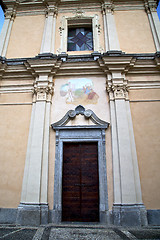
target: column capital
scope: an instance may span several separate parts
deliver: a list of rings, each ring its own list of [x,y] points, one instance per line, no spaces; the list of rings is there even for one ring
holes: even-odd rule
[[[116,100],[121,99],[128,100],[128,90],[129,92],[128,85],[126,84],[107,84],[107,85],[106,89],[109,94],[110,100]]]
[[[5,19],[9,19],[14,21],[14,20],[16,16],[16,10],[14,9],[7,9],[4,15],[5,15]]]
[[[102,5],[102,10],[104,14],[111,13],[113,14],[114,10],[114,5],[112,1],[106,1],[108,2],[104,2]]]
[[[33,102],[37,102],[42,101],[51,102],[54,91],[53,83],[54,82],[50,83],[46,86],[38,86],[38,83],[36,83],[34,84],[33,93]]]
[[[145,1],[144,5],[146,13],[149,14],[150,14],[150,9],[147,1]]]
[[[53,6],[48,6],[46,10],[46,17],[51,16],[56,17],[58,13],[58,8],[56,6],[52,5]]]
[[[146,0],[144,4],[146,12],[148,13],[146,14],[150,14],[152,12],[157,12],[157,3],[155,1],[151,0]]]

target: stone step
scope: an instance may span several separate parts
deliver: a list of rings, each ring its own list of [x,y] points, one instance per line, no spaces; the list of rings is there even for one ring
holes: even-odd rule
[[[108,239],[106,240],[123,239],[160,239],[160,226],[137,228],[111,227],[106,227],[105,225],[97,224],[87,224],[71,223],[69,224],[65,223],[60,224],[50,224],[43,226],[37,227],[33,227],[13,225],[0,225],[0,239],[9,240],[23,240],[21,239],[28,240],[103,240]]]

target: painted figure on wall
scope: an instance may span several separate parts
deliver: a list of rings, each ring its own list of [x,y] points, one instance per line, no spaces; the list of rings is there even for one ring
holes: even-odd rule
[[[79,78],[77,79],[71,79],[65,84],[61,86],[60,93],[61,96],[66,98],[66,103],[71,104],[76,104],[74,105],[81,104],[96,104],[98,101],[99,96],[98,95],[94,90],[93,87],[93,83],[91,79],[85,78]]]

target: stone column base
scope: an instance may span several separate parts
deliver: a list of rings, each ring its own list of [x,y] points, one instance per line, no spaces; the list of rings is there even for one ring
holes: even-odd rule
[[[21,225],[25,225],[38,226],[42,224],[48,224],[48,204],[29,204],[21,203],[18,208],[16,223]]]
[[[54,209],[50,211],[50,222],[57,224],[57,223],[61,223],[62,219],[61,220],[62,216],[61,218],[62,214],[62,211],[60,210]]]
[[[99,214],[100,215],[99,218],[101,224],[105,224],[110,225],[111,223],[111,215],[109,211],[110,210],[106,211],[100,211]]]
[[[148,225],[147,216],[147,212],[143,204],[136,204],[130,205],[124,204],[118,205],[114,204],[112,210],[112,214],[113,224],[119,226],[146,226]]]

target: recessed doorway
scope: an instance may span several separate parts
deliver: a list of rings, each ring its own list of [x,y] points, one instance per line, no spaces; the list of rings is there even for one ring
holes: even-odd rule
[[[63,161],[62,184],[62,221],[92,222],[99,222],[99,186],[98,163],[98,142],[65,142],[63,145]]]
[[[86,110],[83,106],[79,105],[73,110],[69,110],[61,120],[51,125],[56,132],[55,134],[56,138],[55,161],[54,187],[53,210],[51,210],[51,221],[55,223],[61,223],[61,221],[92,222],[109,223],[110,219],[108,205],[107,177],[106,160],[106,145],[105,132],[109,125],[109,123],[104,121],[97,117],[95,113],[90,109]],[[84,120],[90,120],[94,125],[69,125],[69,122],[76,118],[78,114],[84,116]]]

